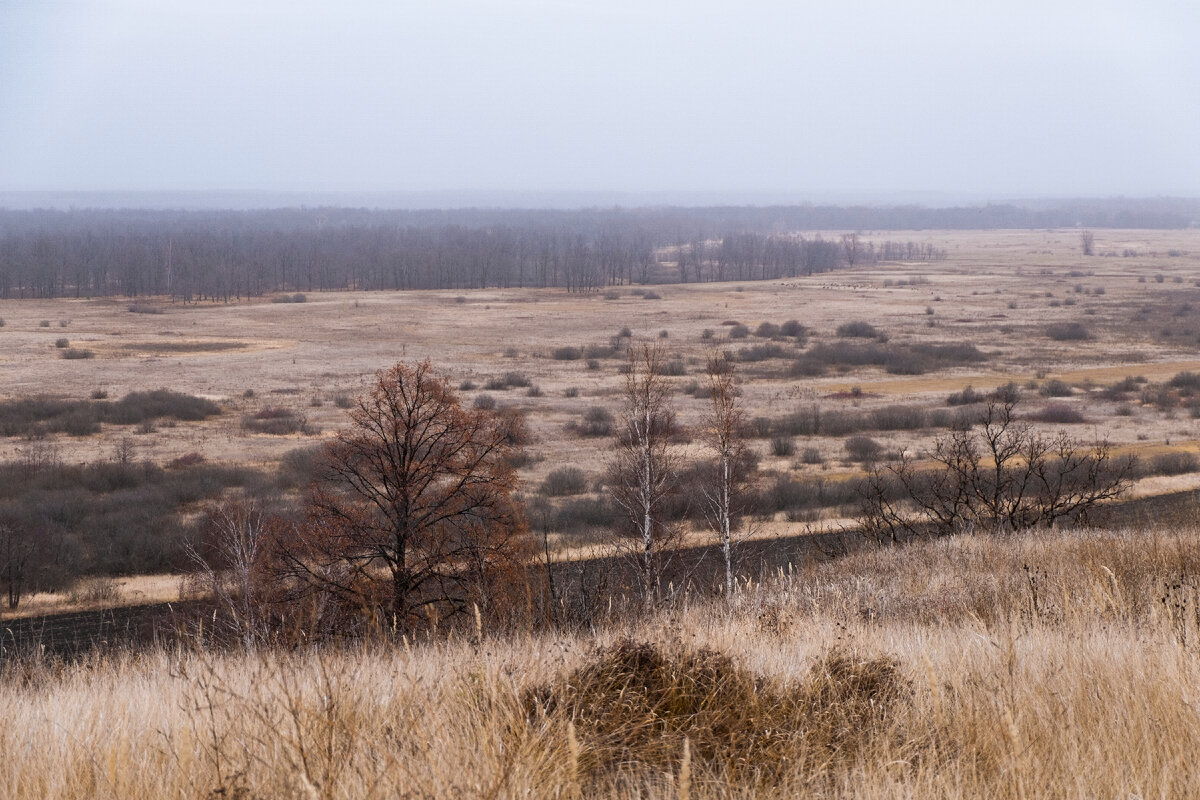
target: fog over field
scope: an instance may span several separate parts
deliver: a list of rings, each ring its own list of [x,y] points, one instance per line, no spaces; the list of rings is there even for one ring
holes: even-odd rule
[[[1021,196],[1200,195],[1197,31],[1200,9],[1191,3],[1047,2],[964,4],[859,0],[841,3],[614,0],[600,4],[551,0],[326,3],[274,0],[158,3],[147,0],[9,1],[0,10],[0,190],[235,190],[307,192],[525,192],[557,206],[552,193],[597,192],[602,205],[627,192],[684,204],[895,201],[904,192],[950,192],[944,204]],[[430,206],[463,201],[430,194]]]

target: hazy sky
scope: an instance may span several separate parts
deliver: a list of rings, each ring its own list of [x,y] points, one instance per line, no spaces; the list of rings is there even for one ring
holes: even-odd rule
[[[302,0],[0,0],[0,190],[513,190],[854,192],[925,190],[1006,195],[1200,195],[1200,4],[1194,0],[1081,1],[959,0],[795,0],[458,0],[306,2]]]

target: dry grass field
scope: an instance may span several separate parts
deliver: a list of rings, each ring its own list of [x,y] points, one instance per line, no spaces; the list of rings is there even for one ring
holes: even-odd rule
[[[66,661],[39,650],[0,649],[0,798],[593,798],[1180,798],[1200,796],[1195,754],[1200,735],[1200,533],[1187,506],[1170,517],[1125,529],[961,535],[899,547],[862,547],[743,580],[730,598],[675,593],[656,610],[632,615],[611,607],[590,625],[555,631],[464,626],[449,634],[387,635],[293,650],[209,648],[200,637],[142,649],[100,650]],[[0,303],[0,402],[41,397],[84,402],[162,388],[212,400],[221,412],[201,419],[99,425],[98,430],[0,437],[0,460],[20,463],[52,454],[64,463],[149,462],[169,477],[195,463],[272,470],[346,425],[346,407],[380,368],[428,357],[468,401],[524,410],[532,437],[520,469],[526,499],[565,503],[538,490],[553,470],[576,466],[587,477],[578,497],[598,497],[613,437],[580,435],[579,425],[595,407],[619,415],[623,349],[632,340],[658,343],[669,358],[679,420],[695,426],[709,409],[704,363],[714,348],[734,353],[764,503],[748,534],[766,539],[850,526],[846,499],[816,506],[783,497],[800,485],[835,489],[866,473],[846,443],[856,433],[876,439],[881,460],[905,453],[920,462],[948,427],[951,393],[1019,385],[1025,417],[1046,433],[1064,430],[1085,443],[1103,439],[1146,462],[1200,453],[1200,376],[1200,349],[1200,239],[1194,231],[1096,231],[1096,256],[1081,256],[1078,230],[864,233],[864,239],[914,239],[948,251],[935,263],[885,263],[785,281],[624,287],[587,296],[552,290],[309,293],[305,302],[202,304],[81,299]],[[178,574],[130,574],[85,590],[28,595],[13,616],[178,600],[184,588]],[[1143,498],[1200,486],[1200,464],[1140,473],[1129,495]],[[596,537],[558,529],[550,538],[560,560],[598,553]],[[792,319],[806,328],[803,340],[770,330]],[[701,443],[679,443],[684,458],[703,458]],[[814,413],[827,423],[815,434],[799,432]],[[846,323],[869,324],[869,336],[849,336]],[[194,519],[207,501],[193,501],[182,512]],[[686,543],[711,540],[695,525]],[[299,421],[272,434],[264,423]],[[878,422],[908,415],[920,424]]]
[[[585,635],[473,633],[441,641],[368,642],[346,648],[223,654],[183,648],[137,652],[54,666],[31,659],[6,665],[0,693],[6,724],[0,728],[0,795],[9,798],[443,798],[490,797],[1187,798],[1200,793],[1194,750],[1200,738],[1200,586],[1200,530],[1038,533],[1016,536],[964,536],[809,565],[742,588],[730,602],[680,602],[637,621],[614,620]]]
[[[47,445],[66,463],[109,461],[121,446],[136,460],[163,464],[198,455],[211,463],[270,467],[291,451],[315,444],[346,423],[345,404],[365,387],[374,372],[399,360],[430,359],[474,403],[482,396],[525,411],[533,436],[521,474],[530,493],[557,467],[576,466],[593,482],[602,478],[611,438],[578,436],[567,429],[596,406],[618,414],[622,354],[608,349],[621,332],[660,344],[675,365],[676,408],[684,425],[697,423],[709,407],[703,364],[712,348],[739,353],[743,408],[765,426],[797,413],[866,415],[898,405],[928,410],[945,409],[948,395],[969,385],[983,392],[1013,381],[1025,388],[1031,412],[1048,405],[1079,411],[1082,422],[1038,424],[1049,432],[1063,428],[1082,440],[1108,439],[1120,453],[1200,452],[1200,423],[1187,407],[1156,406],[1135,390],[1112,396],[1103,390],[1129,376],[1155,384],[1200,367],[1200,245],[1193,231],[1098,231],[1095,256],[1081,256],[1077,230],[1021,231],[863,233],[864,239],[911,239],[945,249],[948,258],[932,263],[887,263],[782,281],[651,286],[576,296],[557,289],[374,293],[311,293],[305,303],[272,303],[269,298],[225,304],[173,304],[160,300],[31,300],[0,303],[0,372],[4,377],[1,400],[45,396],[77,400],[162,388],[215,400],[223,412],[201,421],[102,426],[99,434],[0,438],[0,461],[18,460]],[[794,453],[774,455],[770,433],[753,440],[764,482],[782,477],[835,483],[864,473],[844,448],[845,433],[791,437]],[[914,348],[974,345],[982,360],[936,361],[916,370],[838,362],[836,347]],[[885,453],[921,456],[942,429],[925,425],[866,432]],[[171,596],[176,580],[164,575],[148,586],[123,578],[125,602]],[[1133,492],[1142,495],[1195,487],[1200,473],[1143,479]],[[760,325],[797,320],[808,332],[806,343],[755,336]],[[245,421],[290,412],[300,430],[282,435],[256,432]],[[755,524],[756,536],[788,535],[796,530],[796,514],[778,513]],[[792,361],[823,348],[835,354],[819,375],[795,372]],[[805,512],[805,525],[841,525],[845,507]],[[859,320],[875,327],[876,339],[838,336],[838,326]],[[1081,325],[1087,339],[1056,340],[1046,334],[1050,325]],[[1040,397],[1039,389],[1055,379],[1069,385],[1068,396]],[[591,552],[576,536],[557,542],[563,553]],[[30,610],[50,607],[63,598],[31,598]],[[63,340],[90,358],[64,358]],[[748,348],[772,346],[763,357],[744,356]],[[731,338],[735,321],[749,330],[745,338]],[[684,457],[700,457],[700,445],[692,444]],[[503,386],[513,374],[529,385]],[[576,348],[568,360],[557,349]]]

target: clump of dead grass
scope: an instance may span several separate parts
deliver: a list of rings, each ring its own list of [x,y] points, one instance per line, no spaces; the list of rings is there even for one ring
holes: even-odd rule
[[[578,770],[596,779],[627,771],[679,770],[685,749],[698,770],[736,783],[774,781],[800,767],[812,773],[852,762],[889,728],[895,710],[912,691],[896,660],[885,656],[862,658],[836,648],[817,658],[802,681],[788,682],[757,675],[719,651],[623,640],[597,651],[589,663],[527,692],[524,703],[530,718],[546,718],[552,726],[570,729],[579,738]]]

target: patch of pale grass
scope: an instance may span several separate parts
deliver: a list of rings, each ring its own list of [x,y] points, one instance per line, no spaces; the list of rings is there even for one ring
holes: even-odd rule
[[[0,730],[0,796],[17,798],[306,797],[620,797],[1059,798],[1200,796],[1194,751],[1200,728],[1194,688],[1200,684],[1199,531],[1045,532],[1006,537],[972,536],[858,554],[744,585],[732,602],[685,603],[635,621],[615,622],[592,635],[488,634],[483,639],[234,654],[193,651],[114,655],[67,667],[31,658],[6,662],[0,688],[6,723]],[[837,683],[839,656],[851,664],[894,664],[904,690],[884,698],[860,677]],[[746,770],[748,753],[769,753],[776,761]],[[885,715],[873,717],[872,700],[887,703]]]

